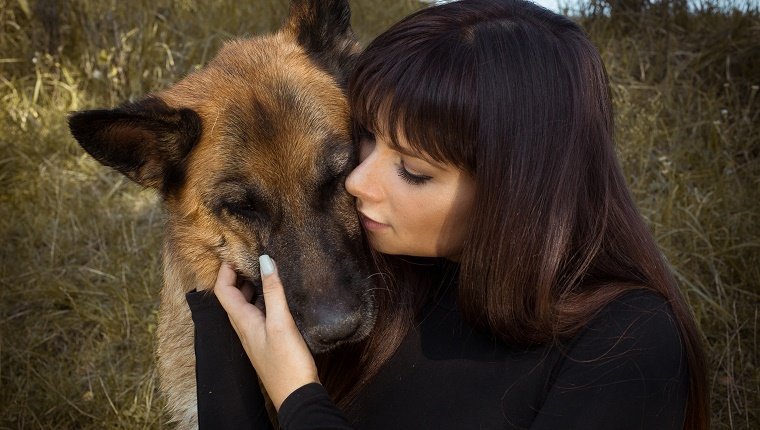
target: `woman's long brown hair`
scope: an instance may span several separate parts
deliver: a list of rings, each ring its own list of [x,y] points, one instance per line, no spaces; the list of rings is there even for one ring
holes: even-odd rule
[[[706,429],[709,421],[705,362],[699,331],[667,265],[635,205],[620,168],[613,143],[613,115],[607,75],[599,54],[579,26],[562,16],[522,0],[471,0],[451,3],[425,9],[402,20],[372,42],[361,55],[348,87],[356,131],[377,129],[381,120],[387,131],[399,130],[415,149],[469,172],[476,181],[476,196],[470,231],[459,269],[459,305],[467,322],[513,344],[540,344],[574,336],[602,307],[629,290],[642,288],[656,292],[667,300],[677,321],[689,368],[689,392],[684,429]],[[435,282],[435,267],[415,260],[375,254],[379,272],[388,274],[378,292],[378,324],[364,343],[344,348],[323,361],[322,380],[341,406],[346,406],[393,353],[412,324],[414,313]]]

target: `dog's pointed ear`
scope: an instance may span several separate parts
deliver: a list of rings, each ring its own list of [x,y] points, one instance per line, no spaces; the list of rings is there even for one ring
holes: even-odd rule
[[[190,109],[173,109],[157,98],[149,97],[136,103],[128,103],[110,110],[92,110],[76,112],[69,117],[69,126],[73,136],[85,150],[102,164],[112,167],[142,186],[154,188],[166,193],[175,185],[183,181],[185,158],[201,137],[201,120],[197,113]]]
[[[345,84],[348,74],[352,68],[354,59],[358,53],[358,43],[350,24],[351,13],[348,0],[291,0],[288,20],[284,29],[294,34],[299,44],[304,47],[308,54],[330,73],[337,77],[340,84]]]

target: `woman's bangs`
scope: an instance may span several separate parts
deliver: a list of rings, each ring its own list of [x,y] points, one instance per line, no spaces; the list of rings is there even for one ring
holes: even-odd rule
[[[457,32],[434,39],[426,38],[424,33],[413,39],[405,38],[405,44],[383,41],[374,41],[360,57],[349,87],[349,94],[354,124],[359,135],[364,133],[379,134],[389,137],[391,145],[400,148],[403,140],[411,150],[428,156],[436,162],[454,165],[462,169],[472,172],[474,167],[475,116],[476,112],[474,62],[471,46]]]

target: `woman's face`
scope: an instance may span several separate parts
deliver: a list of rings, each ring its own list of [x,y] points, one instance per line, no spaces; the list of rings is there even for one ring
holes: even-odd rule
[[[470,213],[474,196],[474,181],[470,175],[451,165],[436,163],[423,154],[413,152],[403,136],[399,136],[399,149],[393,149],[389,137],[380,134],[361,139],[360,163],[347,178],[345,185],[348,192],[356,197],[356,205],[363,225],[373,248],[382,253],[389,254],[447,258],[456,261],[461,252],[469,225]]]

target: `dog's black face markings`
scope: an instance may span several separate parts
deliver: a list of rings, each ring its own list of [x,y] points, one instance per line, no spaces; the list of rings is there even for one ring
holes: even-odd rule
[[[202,127],[200,117],[191,109],[173,109],[157,98],[148,97],[137,103],[127,103],[117,108],[109,110],[94,110],[78,112],[69,116],[69,124],[72,134],[86,151],[101,163],[115,169],[142,186],[156,188],[166,195],[182,186],[185,178],[185,159],[200,138]]]
[[[354,213],[353,200],[342,186],[356,159],[348,133],[333,132],[317,141],[298,148],[287,148],[292,159],[310,160],[308,169],[293,177],[294,170],[273,170],[265,172],[252,170],[242,159],[228,165],[223,176],[211,180],[204,200],[209,208],[230,229],[227,234],[238,238],[236,251],[227,251],[237,255],[246,254],[247,266],[239,266],[239,274],[252,282],[257,291],[261,286],[256,259],[259,253],[268,253],[276,260],[294,318],[308,345],[314,353],[324,352],[340,344],[361,339],[368,333],[374,320],[374,302],[370,292],[369,269],[363,253],[360,229]],[[231,137],[250,139],[253,133],[224,132],[229,138],[217,149],[223,159],[222,153],[235,154],[236,148],[245,147],[255,152],[263,150],[268,158],[277,158],[267,151],[282,146],[282,142],[246,141],[233,141]],[[277,187],[276,183],[288,183],[285,189]],[[248,109],[256,109],[259,104],[253,103]]]
[[[297,160],[310,160],[307,169],[295,177],[291,165],[287,170],[255,171],[242,157],[231,163],[217,177],[207,176],[208,186],[202,187],[207,194],[200,198],[225,227],[227,236],[236,238],[225,252],[245,257],[247,264],[238,266],[239,274],[252,282],[257,292],[261,285],[256,258],[260,253],[269,253],[277,261],[293,316],[307,343],[314,353],[324,352],[340,344],[361,339],[368,333],[374,320],[374,302],[370,292],[369,269],[363,253],[360,229],[354,213],[353,200],[344,188],[344,181],[357,159],[348,133],[336,131],[299,148],[288,148],[287,155]],[[236,124],[236,131],[223,131],[227,139],[216,149],[222,159],[234,159],[230,154],[238,153],[238,148],[270,158],[278,158],[268,151],[281,147],[283,143],[260,141],[239,141],[235,139],[260,139],[262,135],[256,132],[240,133],[244,129],[254,129]],[[261,104],[253,103],[248,107],[234,107],[241,111],[258,108]],[[276,183],[288,183],[285,189],[277,187]],[[261,299],[253,302],[261,306]]]

